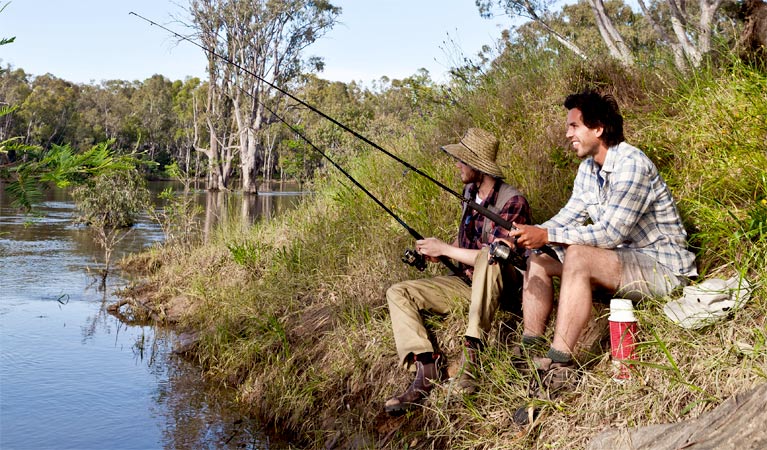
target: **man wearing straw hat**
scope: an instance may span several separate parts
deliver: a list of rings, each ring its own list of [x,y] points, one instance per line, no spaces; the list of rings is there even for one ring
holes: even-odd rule
[[[415,378],[405,392],[386,401],[385,410],[390,414],[402,413],[425,398],[440,378],[441,356],[434,348],[428,337],[420,312],[425,311],[438,314],[447,314],[454,308],[456,299],[470,302],[467,327],[459,372],[451,386],[455,394],[468,394],[476,392],[477,358],[503,294],[518,305],[521,286],[521,274],[510,264],[492,264],[488,257],[488,247],[495,239],[507,237],[509,232],[465,205],[456,241],[450,244],[433,237],[416,241],[416,250],[434,263],[441,257],[448,257],[460,263],[460,267],[472,281],[471,287],[458,276],[439,276],[434,278],[405,281],[394,285],[387,290],[387,298],[399,360],[406,367],[415,371]],[[531,214],[527,200],[519,191],[502,181],[503,173],[495,162],[499,143],[493,134],[479,128],[470,128],[457,144],[445,145],[442,149],[455,158],[460,177],[465,186],[464,196],[494,212],[509,222],[531,223]]]
[[[523,348],[535,348],[545,343],[544,332],[554,305],[554,278],[560,278],[559,298],[553,338],[546,357],[535,359],[543,390],[552,394],[571,385],[577,375],[572,355],[580,335],[592,313],[592,289],[602,289],[625,299],[637,300],[650,296],[662,296],[687,283],[689,278],[697,275],[693,254],[686,249],[686,232],[669,189],[651,160],[640,150],[624,141],[623,120],[614,97],[587,90],[567,97],[564,103],[567,110],[567,137],[581,162],[574,183],[573,192],[567,204],[552,218],[540,225],[519,225],[510,234],[519,246],[534,250],[550,243],[556,245],[559,261],[545,254],[532,254],[528,260],[523,297]],[[529,423],[531,409],[519,408],[513,419],[519,425]]]

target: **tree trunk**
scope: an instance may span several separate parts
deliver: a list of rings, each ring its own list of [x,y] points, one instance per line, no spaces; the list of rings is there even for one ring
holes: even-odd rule
[[[265,181],[271,181],[273,175],[274,157],[276,145],[277,143],[278,133],[270,134],[266,129],[264,133],[265,142],[264,157],[262,173]]]
[[[244,193],[255,194],[258,192],[258,188],[256,180],[257,176],[257,160],[258,146],[256,140],[255,130],[251,129],[247,129],[247,147],[244,153],[241,157],[242,183],[242,188]]]
[[[623,66],[633,66],[634,60],[630,50],[617,30],[609,17],[605,12],[603,0],[590,0],[590,2],[598,29],[603,40],[607,46],[610,53],[613,57],[620,61]]]
[[[203,152],[208,158],[207,190],[211,191],[218,191],[225,188],[223,181],[223,174],[222,170],[218,139],[214,127],[210,126],[209,128],[210,136],[209,149]]]
[[[680,44],[671,38],[654,18],[643,0],[638,0],[638,2],[646,20],[648,20],[656,33],[660,38],[661,41],[670,47],[673,55],[675,66],[677,69],[683,72],[687,70],[688,66],[683,49]]]
[[[711,43],[712,31],[714,24],[714,17],[721,4],[722,0],[715,0],[711,1],[705,0],[699,0],[700,10],[698,42],[698,49],[701,54],[705,54],[711,51]]]
[[[745,19],[745,25],[737,46],[741,57],[749,60],[760,61],[767,61],[767,3],[761,0],[746,0],[743,5],[742,12]]]
[[[650,425],[629,430],[624,428],[605,431],[594,437],[588,446],[588,450],[668,450],[685,449],[689,450],[722,449],[754,450],[767,448],[767,407],[767,384],[762,384],[755,388],[735,395],[711,411],[704,413],[698,418],[671,424]]]

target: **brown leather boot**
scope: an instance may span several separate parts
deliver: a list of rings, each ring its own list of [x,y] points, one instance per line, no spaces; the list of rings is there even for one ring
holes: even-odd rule
[[[398,415],[403,413],[412,407],[418,404],[429,395],[434,386],[434,382],[439,381],[439,371],[437,362],[438,356],[436,356],[435,362],[424,364],[420,361],[416,360],[416,372],[415,379],[403,394],[393,397],[386,401],[385,406],[385,411],[391,415]]]
[[[565,363],[554,362],[549,358],[539,357],[532,360],[538,374],[531,378],[528,390],[529,395],[533,398],[550,401],[555,399],[561,394],[575,389],[578,383],[579,375],[576,363],[572,361]],[[540,414],[540,408],[535,406],[535,402],[530,402],[516,409],[512,419],[514,423],[520,426],[528,425]]]
[[[579,375],[575,361],[564,363],[555,362],[546,357],[540,357],[533,360],[538,372],[538,376],[533,378],[530,390],[531,395],[541,399],[553,400],[563,393],[574,390],[577,386],[579,379]]]
[[[477,392],[478,360],[478,356],[479,350],[473,346],[466,344],[463,349],[460,367],[456,378],[450,387],[450,393],[454,395],[470,395]]]

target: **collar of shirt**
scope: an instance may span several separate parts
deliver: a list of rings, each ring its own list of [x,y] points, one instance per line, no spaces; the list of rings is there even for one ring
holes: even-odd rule
[[[590,162],[591,166],[591,170],[597,181],[600,188],[604,187],[604,183],[608,178],[610,173],[612,173],[618,163],[621,150],[621,143],[608,148],[605,158],[604,164],[601,166],[591,157]]]
[[[502,182],[500,179],[496,179],[489,196],[484,198],[480,206],[494,205],[497,198],[499,189]],[[479,191],[479,183],[475,183],[470,186],[469,190],[470,198],[476,198]],[[474,210],[472,210],[472,214],[479,214]]]

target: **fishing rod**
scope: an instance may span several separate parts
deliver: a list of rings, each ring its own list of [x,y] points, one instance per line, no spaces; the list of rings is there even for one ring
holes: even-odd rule
[[[312,149],[316,151],[326,159],[363,192],[367,195],[379,206],[400,224],[411,236],[417,240],[421,240],[425,238],[409,225],[363,186],[343,168],[332,159],[296,128],[262,102],[261,105],[270,113],[284,124],[309,145]],[[402,259],[405,263],[415,267],[422,272],[425,268],[425,261],[422,255],[412,250],[408,249]],[[437,259],[454,274],[467,284],[471,286],[471,282],[465,274],[457,267],[452,262],[447,256],[441,256]],[[253,96],[240,88],[241,91],[249,95]]]
[[[358,132],[352,129],[320,110],[316,107],[297,97],[286,90],[270,82],[254,72],[243,67],[229,58],[218,53],[214,50],[210,49],[195,41],[132,11],[128,15],[133,15],[170,33],[177,38],[190,43],[201,49],[207,53],[248,74],[300,104],[376,149],[390,157],[412,171],[422,176],[453,196],[459,199],[469,207],[491,220],[506,230],[516,229],[513,224],[496,213],[455,191],[411,164],[405,161]],[[535,251],[548,254],[558,261],[556,254],[550,246],[545,246]]]
[[[510,230],[514,228],[511,222],[504,219],[500,216],[450,188],[414,166],[395,155],[381,146],[305,101],[295,96],[286,90],[274,84],[230,59],[211,50],[189,38],[134,12],[128,13],[139,18],[170,33],[179,39],[186,41],[257,79],[317,114],[343,129],[362,141],[392,158],[410,170],[424,177],[445,191],[456,197],[469,206],[505,229]]]

